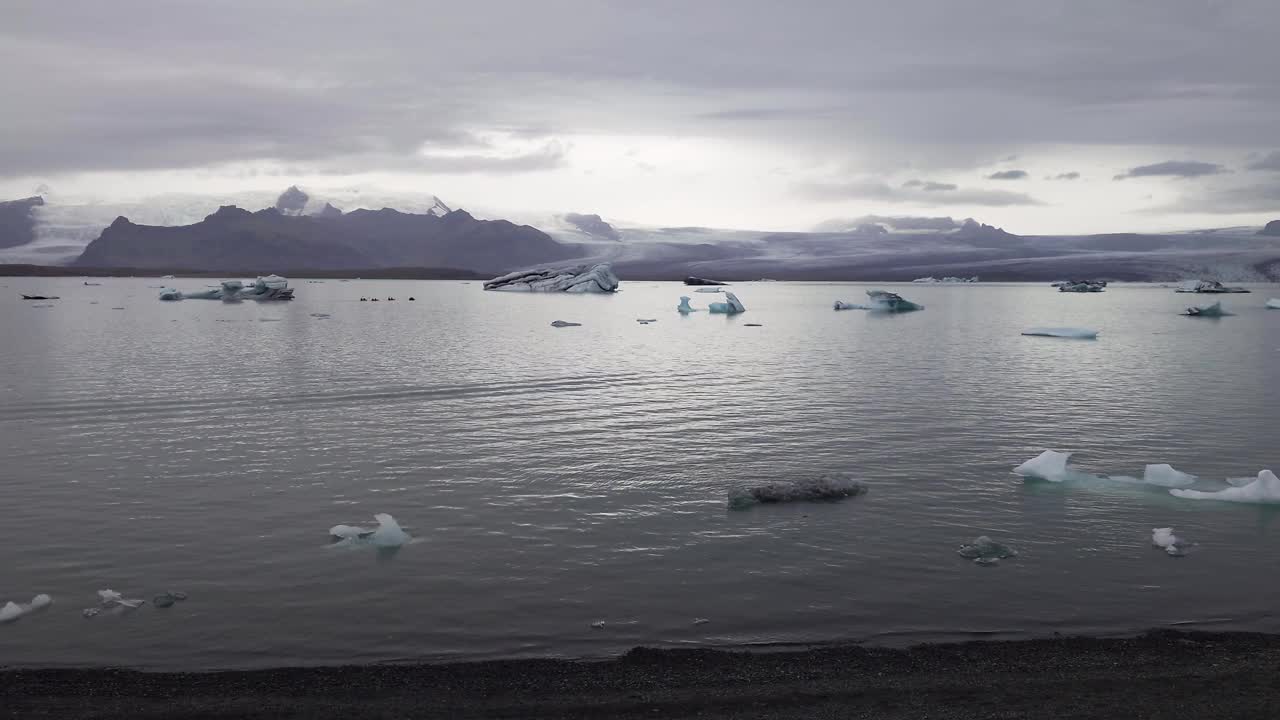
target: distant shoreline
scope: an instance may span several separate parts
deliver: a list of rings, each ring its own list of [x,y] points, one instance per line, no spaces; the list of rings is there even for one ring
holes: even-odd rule
[[[1163,630],[1128,639],[1071,638],[923,645],[904,650],[849,645],[785,652],[638,649],[608,661],[522,660],[459,663],[298,668],[198,673],[151,673],[114,669],[0,670],[0,704],[10,717],[105,718],[351,718],[355,717],[684,718],[969,718],[1058,717],[1087,718],[1270,717],[1280,705],[1280,635],[1249,633],[1188,633]]]

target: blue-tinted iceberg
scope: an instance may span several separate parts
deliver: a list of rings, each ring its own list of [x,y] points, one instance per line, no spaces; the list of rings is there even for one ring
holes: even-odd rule
[[[1246,503],[1280,503],[1280,479],[1268,469],[1260,472],[1255,480],[1247,484],[1228,487],[1222,490],[1210,492],[1186,489],[1171,489],[1170,494],[1184,499],[1211,500]]]
[[[971,543],[962,545],[957,551],[961,556],[972,560],[976,565],[989,566],[998,564],[1001,559],[1016,557],[1017,552],[1011,548],[995,541],[987,536],[980,536]]]
[[[47,608],[53,602],[48,594],[38,594],[28,603],[18,603],[10,601],[0,608],[0,624],[12,622],[24,616]]]
[[[709,312],[713,313],[728,314],[736,314],[745,312],[745,308],[733,292],[724,292],[726,302],[718,303],[711,303],[708,308]]]
[[[686,314],[697,311],[690,306],[690,298],[687,296],[681,296],[677,311],[682,314]]]
[[[1020,333],[1025,336],[1039,336],[1078,339],[1096,339],[1099,331],[1086,328],[1060,327],[1035,327]]]
[[[751,486],[733,488],[728,493],[728,508],[733,509],[742,509],[763,503],[767,504],[802,501],[838,500],[866,493],[866,486],[849,476],[841,474],[825,474],[808,479],[793,482],[777,481]]]
[[[379,525],[375,528],[365,528],[347,525],[338,525],[330,528],[330,535],[343,543],[350,544],[364,543],[380,547],[398,547],[408,542],[411,538],[399,525],[390,514],[381,513],[373,516]]]
[[[610,293],[615,292],[620,284],[609,263],[602,263],[593,265],[581,265],[556,268],[544,268],[519,271],[500,276],[484,283],[484,290],[524,292]]]

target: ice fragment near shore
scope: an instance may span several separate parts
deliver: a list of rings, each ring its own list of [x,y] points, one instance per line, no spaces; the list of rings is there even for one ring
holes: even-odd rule
[[[1169,491],[1173,496],[1188,499],[1268,504],[1280,502],[1280,479],[1269,470],[1264,469],[1258,475],[1256,479],[1247,484],[1229,487],[1219,491],[1210,492],[1186,489],[1173,489]]]
[[[762,503],[770,504],[783,502],[837,500],[862,494],[867,491],[865,485],[845,475],[833,474],[824,474],[811,479],[792,482],[779,481],[750,486],[733,488],[728,493],[728,508],[733,509],[741,509]]]
[[[980,536],[971,543],[962,545],[957,552],[963,557],[972,560],[977,564],[986,566],[998,564],[999,560],[1007,558],[1016,557],[1016,551],[1009,547],[994,541],[989,536]]]

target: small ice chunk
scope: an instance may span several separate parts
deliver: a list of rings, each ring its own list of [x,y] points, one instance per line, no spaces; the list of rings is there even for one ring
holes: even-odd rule
[[[153,599],[153,605],[159,608],[168,608],[175,604],[176,600],[171,594],[166,593],[155,596]]]
[[[603,620],[599,620],[591,623],[591,627],[594,629],[604,629],[607,623]]]
[[[1216,302],[1211,304],[1187,308],[1183,314],[1188,316],[1197,317],[1220,317],[1229,316],[1232,314],[1225,311],[1222,307],[1221,302]]]
[[[1280,299],[1273,298],[1268,300],[1265,305],[1266,308],[1271,309],[1280,309]]]
[[[1144,467],[1143,483],[1167,487],[1183,487],[1192,485],[1197,480],[1196,476],[1179,471],[1167,464],[1149,464]]]
[[[374,516],[378,524],[377,528],[369,529],[346,525],[337,525],[331,528],[329,532],[332,537],[340,539],[344,543],[350,544],[366,542],[379,547],[398,547],[408,542],[411,538],[399,525],[390,514],[381,513]]]
[[[1184,556],[1188,547],[1193,544],[1185,541],[1174,534],[1174,529],[1167,527],[1165,528],[1153,528],[1152,533],[1152,544],[1165,550],[1168,555],[1178,557]]]
[[[551,323],[552,327],[560,328],[569,327],[577,327],[581,326],[581,323],[578,323],[560,320],[556,320]]]
[[[693,292],[700,293],[721,293],[725,291],[721,288],[715,287],[706,287],[702,288],[698,288]]]
[[[977,564],[985,566],[996,565],[1002,559],[1016,557],[1018,553],[1011,548],[995,541],[986,535],[976,538],[972,543],[961,545],[957,552],[963,557],[972,560]]]
[[[707,624],[711,621],[706,618],[695,618],[693,622],[694,626]]]
[[[110,589],[97,591],[100,598],[99,606],[106,608],[118,606],[130,609],[136,609],[145,603],[145,600],[137,599],[127,599],[120,593]]]
[[[833,309],[838,311],[841,310],[869,310],[874,309],[870,306],[851,303],[840,300],[836,300],[833,305]]]
[[[690,306],[690,298],[687,296],[681,296],[677,311],[682,314],[686,314],[697,311]]]
[[[840,474],[823,474],[812,478],[793,482],[777,481],[751,486],[733,488],[728,493],[728,508],[733,509],[743,509],[759,503],[780,503],[785,502],[838,500],[863,494],[868,490],[862,483],[846,475]]]
[[[358,527],[346,525],[336,525],[330,529],[329,533],[333,537],[346,540],[357,539],[362,535],[367,535],[373,532]]]
[[[14,621],[25,615],[45,609],[52,604],[52,598],[46,594],[38,594],[28,603],[7,602],[0,610],[0,624]]]
[[[178,290],[171,288],[164,288],[159,295],[159,299],[163,301],[178,301],[183,299],[183,294]]]
[[[1261,470],[1255,480],[1242,486],[1232,486],[1222,490],[1210,492],[1186,489],[1170,489],[1170,494],[1184,499],[1213,500],[1247,503],[1280,503],[1280,479],[1268,469]]]
[[[726,302],[719,303],[711,303],[708,308],[710,313],[729,314],[736,314],[745,312],[745,308],[733,292],[724,292]]]
[[[1077,339],[1096,339],[1099,331],[1086,328],[1062,327],[1034,327],[1020,333],[1025,336],[1036,336],[1066,338]]]
[[[310,313],[311,317],[320,319],[329,318],[331,314],[327,313],[320,313]]]
[[[1013,469],[1013,472],[1026,478],[1031,478],[1047,480],[1053,482],[1060,482],[1066,479],[1068,475],[1067,465],[1072,453],[1063,453],[1046,450],[1038,456],[1025,462]]]

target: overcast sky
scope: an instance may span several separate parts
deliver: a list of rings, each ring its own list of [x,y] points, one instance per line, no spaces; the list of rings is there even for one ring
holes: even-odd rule
[[[160,192],[202,193],[352,186],[437,195],[452,205],[520,214],[581,211],[631,223],[798,230],[861,215],[968,215],[1023,233],[1154,230],[1260,223],[1280,216],[1280,3],[1273,0],[1034,0],[754,1],[750,0],[433,2],[343,1],[59,2],[10,0],[0,12],[0,198],[26,196],[45,183],[57,198],[133,199]]]

